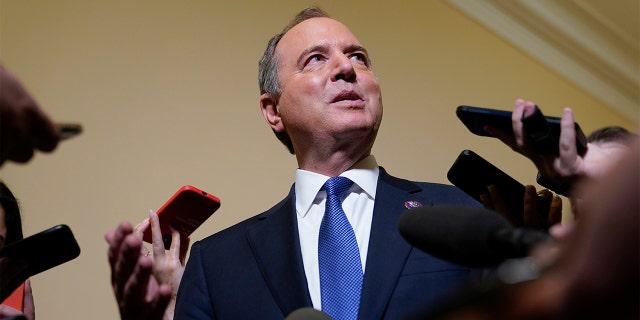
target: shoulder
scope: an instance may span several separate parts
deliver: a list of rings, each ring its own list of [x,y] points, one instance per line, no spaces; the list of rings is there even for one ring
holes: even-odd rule
[[[255,225],[257,225],[270,218],[285,215],[294,208],[293,202],[295,198],[292,190],[285,198],[266,211],[246,219],[215,233],[210,235],[195,243],[204,248],[213,249],[213,247],[224,247],[232,244],[236,244],[242,242],[246,239],[246,233],[248,229]]]
[[[479,206],[480,203],[455,186],[446,184],[430,182],[416,181],[400,178],[390,175],[382,166],[380,168],[379,186],[385,185],[406,190],[407,191],[412,194],[420,194],[429,199],[433,205],[448,204],[452,204],[474,206]]]

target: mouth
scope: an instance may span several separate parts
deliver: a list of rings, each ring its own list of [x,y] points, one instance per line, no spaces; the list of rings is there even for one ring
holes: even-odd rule
[[[362,102],[364,101],[362,97],[357,93],[353,91],[342,91],[332,99],[331,103],[344,102]]]

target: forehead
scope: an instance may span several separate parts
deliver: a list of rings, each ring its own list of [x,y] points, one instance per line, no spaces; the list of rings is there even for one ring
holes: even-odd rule
[[[322,45],[361,45],[356,37],[345,25],[334,19],[321,17],[305,20],[289,30],[281,39],[276,49],[276,53],[283,59],[294,58],[294,59],[306,49],[310,47]]]

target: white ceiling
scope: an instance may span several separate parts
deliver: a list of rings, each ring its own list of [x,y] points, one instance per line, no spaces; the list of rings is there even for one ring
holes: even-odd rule
[[[638,121],[640,112],[640,0],[446,0],[450,3],[480,23],[576,84],[633,121]]]

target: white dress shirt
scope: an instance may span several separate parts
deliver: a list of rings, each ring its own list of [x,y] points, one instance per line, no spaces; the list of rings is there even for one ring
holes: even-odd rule
[[[297,221],[301,248],[305,272],[310,293],[314,308],[321,309],[321,298],[318,259],[318,243],[319,229],[325,211],[326,191],[320,190],[324,184],[330,177],[304,170],[298,169],[296,173],[295,189]],[[350,169],[339,175],[348,178],[354,182],[348,191],[347,195],[342,204],[346,216],[354,230],[359,249],[362,266],[364,273],[373,213],[379,169],[374,156],[370,155],[357,163]]]

